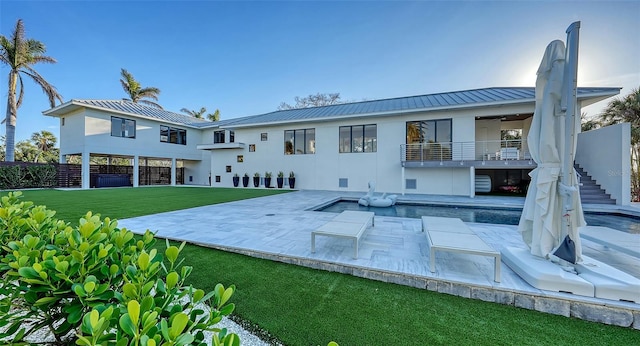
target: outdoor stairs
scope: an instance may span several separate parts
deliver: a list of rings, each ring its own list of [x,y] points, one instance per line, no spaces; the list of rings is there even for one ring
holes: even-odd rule
[[[600,187],[600,185],[588,175],[588,172],[584,171],[580,166],[576,164],[575,168],[580,177],[581,186],[580,187],[580,194],[582,203],[595,204],[616,204],[616,201]]]

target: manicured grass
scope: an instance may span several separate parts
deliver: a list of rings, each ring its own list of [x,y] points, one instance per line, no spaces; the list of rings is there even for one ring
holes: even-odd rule
[[[158,187],[124,188],[78,190],[23,190],[24,200],[32,201],[38,205],[46,205],[48,209],[55,210],[57,217],[77,225],[78,219],[90,211],[115,219],[120,219],[182,209],[227,202],[288,192],[288,190],[264,189],[229,188],[179,187]],[[7,191],[0,194],[5,196]]]
[[[190,281],[196,286],[210,291],[218,281],[225,285],[234,284],[238,287],[233,299],[238,317],[258,324],[287,345],[326,345],[331,339],[342,345],[600,345],[631,345],[640,343],[640,331],[573,319],[492,303],[469,299],[398,285],[369,280],[342,274],[322,271],[194,246],[184,248],[188,265],[195,267]],[[163,248],[165,242],[159,242],[158,247]]]
[[[235,284],[237,289],[232,299],[236,306],[236,315],[261,327],[288,345],[326,345],[331,339],[343,345],[432,345],[445,344],[470,345],[640,345],[640,331],[573,319],[497,304],[468,299],[402,286],[264,260],[190,245],[182,251],[187,264],[195,267],[189,281],[196,287],[211,290],[218,281],[226,285]],[[119,189],[80,191],[25,191],[25,198],[58,211],[58,217],[72,222],[89,209],[115,219],[263,195],[280,192],[275,190],[241,189],[162,188]],[[157,247],[162,250],[165,241],[158,241]]]

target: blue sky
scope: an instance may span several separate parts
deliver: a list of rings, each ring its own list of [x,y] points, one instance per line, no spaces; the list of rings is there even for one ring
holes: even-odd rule
[[[547,44],[554,39],[566,39],[565,29],[574,21],[581,21],[578,86],[623,86],[622,96],[640,85],[640,1],[536,1],[448,1],[291,1],[23,1],[1,0],[0,5],[0,33],[9,37],[18,18],[23,19],[27,36],[45,43],[48,55],[58,59],[57,65],[35,65],[36,70],[58,89],[65,99],[120,99],[126,96],[120,85],[120,68],[126,68],[144,86],[161,88],[159,103],[167,110],[178,112],[182,108],[220,110],[222,119],[265,113],[275,110],[281,102],[294,103],[294,97],[318,93],[339,92],[343,100],[358,101],[497,86],[535,86],[535,74]],[[25,100],[18,113],[17,140],[27,139],[33,132],[48,130],[59,136],[58,120],[41,114],[48,106],[46,98],[33,82],[25,79]],[[0,95],[6,100],[8,68],[0,66]],[[602,103],[583,109],[590,115],[597,114],[607,103]],[[6,102],[2,101],[1,112],[6,112]],[[2,124],[0,134],[6,131]]]

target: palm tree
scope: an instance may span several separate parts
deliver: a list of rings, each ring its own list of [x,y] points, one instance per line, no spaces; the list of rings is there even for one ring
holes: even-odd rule
[[[630,123],[631,131],[631,143],[632,147],[631,154],[631,172],[632,200],[636,201],[640,200],[640,87],[632,90],[630,94],[621,99],[616,99],[610,102],[605,110],[600,116],[604,125],[609,125],[626,122]]]
[[[45,156],[54,149],[57,139],[54,134],[45,130],[41,130],[43,131],[32,133],[31,140],[38,150],[34,162],[38,162],[38,161],[41,156]]]
[[[207,119],[213,122],[221,120],[220,119],[220,113],[219,109],[215,109],[217,110],[212,114],[208,114],[207,116]]]
[[[127,71],[126,69],[122,68],[121,73],[123,79],[119,79],[125,92],[128,94],[129,98],[124,100],[129,100],[135,103],[142,103],[156,108],[163,109],[158,103],[151,101],[145,99],[147,98],[152,99],[158,101],[158,94],[160,94],[160,89],[154,87],[150,87],[142,88],[140,83],[136,81],[132,74]]]
[[[15,158],[15,131],[17,120],[17,111],[23,102],[24,91],[22,75],[29,76],[34,82],[40,86],[49,99],[50,106],[55,108],[56,100],[63,102],[62,96],[57,91],[55,87],[47,82],[32,66],[37,63],[56,63],[55,59],[51,57],[43,55],[46,51],[46,47],[42,42],[32,39],[27,39],[25,35],[23,21],[19,19],[10,38],[0,35],[0,61],[5,64],[10,68],[9,77],[8,97],[6,115],[4,122],[6,122],[6,153],[5,161],[13,162]]]
[[[200,107],[202,108],[198,111],[194,110],[190,110],[186,108],[182,108],[180,111],[189,115],[196,118],[202,119],[204,114],[206,113],[206,108],[204,107]],[[207,114],[207,119],[211,121],[218,121],[219,119],[219,115],[220,113],[218,109],[213,113]]]

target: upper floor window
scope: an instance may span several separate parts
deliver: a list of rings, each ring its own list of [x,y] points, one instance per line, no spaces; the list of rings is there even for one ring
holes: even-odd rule
[[[230,143],[234,143],[235,139],[235,132],[233,131],[229,131],[229,141]]]
[[[214,143],[225,143],[225,132],[224,130],[220,130],[218,131],[214,131]]]
[[[284,133],[284,151],[285,155],[300,154],[315,154],[315,129],[301,129],[297,130],[286,130]]]
[[[163,142],[178,144],[186,145],[186,130],[165,126],[160,126],[160,141]]]
[[[339,129],[339,153],[365,152],[377,152],[377,125],[372,124],[370,125],[342,126]]]
[[[441,119],[439,120],[434,120],[412,121],[406,123],[406,144],[423,143],[450,143],[452,140],[452,119]]]
[[[136,132],[136,125],[135,120],[131,120],[112,116],[111,119],[111,136],[120,137],[131,138],[135,138]]]

